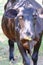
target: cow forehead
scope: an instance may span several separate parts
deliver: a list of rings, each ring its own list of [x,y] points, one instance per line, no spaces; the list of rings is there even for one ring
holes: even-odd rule
[[[22,15],[22,17],[23,15],[25,19],[31,19],[33,14],[36,10],[32,7],[29,8],[21,7],[20,6],[18,16]]]
[[[36,9],[32,7],[24,8],[26,7],[20,7],[19,10],[20,13],[22,11],[25,15],[25,13],[28,14],[28,13],[31,14],[35,11],[36,11]]]

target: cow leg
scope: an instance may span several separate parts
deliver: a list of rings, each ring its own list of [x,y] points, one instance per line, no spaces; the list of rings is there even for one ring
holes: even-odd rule
[[[35,44],[34,50],[32,55],[33,65],[37,65],[38,55],[39,49],[41,44],[42,36],[43,35],[40,35],[40,39],[36,45]]]
[[[9,48],[9,60],[14,60],[14,41],[10,40],[8,40]]]
[[[20,52],[22,56],[24,65],[30,65],[30,60],[27,55],[26,51],[20,42],[17,43],[17,44]]]

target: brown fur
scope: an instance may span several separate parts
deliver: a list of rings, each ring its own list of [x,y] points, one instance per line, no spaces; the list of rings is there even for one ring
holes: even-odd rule
[[[4,17],[2,19],[2,29],[5,35],[10,39],[16,41],[16,37],[17,35],[19,39],[18,33],[19,35],[19,33],[15,31],[15,21],[14,20],[16,19],[12,19]],[[23,47],[27,49],[28,48],[28,44],[26,42],[29,40],[23,40],[25,39],[21,40],[21,42],[23,45]]]

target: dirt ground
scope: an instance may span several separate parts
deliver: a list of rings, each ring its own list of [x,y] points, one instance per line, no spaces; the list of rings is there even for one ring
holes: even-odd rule
[[[39,56],[38,60],[37,65],[43,65],[43,56]],[[31,64],[29,65],[33,65],[33,63],[31,59]]]

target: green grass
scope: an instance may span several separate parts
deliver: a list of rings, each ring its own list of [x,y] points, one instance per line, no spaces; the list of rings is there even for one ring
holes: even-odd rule
[[[9,56],[8,52],[9,54],[8,49],[8,43],[7,42],[9,41],[5,40],[2,44],[2,42],[0,42],[0,65],[8,65],[6,64],[10,65],[9,62],[9,57],[7,56]],[[15,44],[15,49],[14,54],[16,58],[17,56],[17,58],[14,65],[18,65],[22,64],[22,59],[18,49],[16,43]]]

